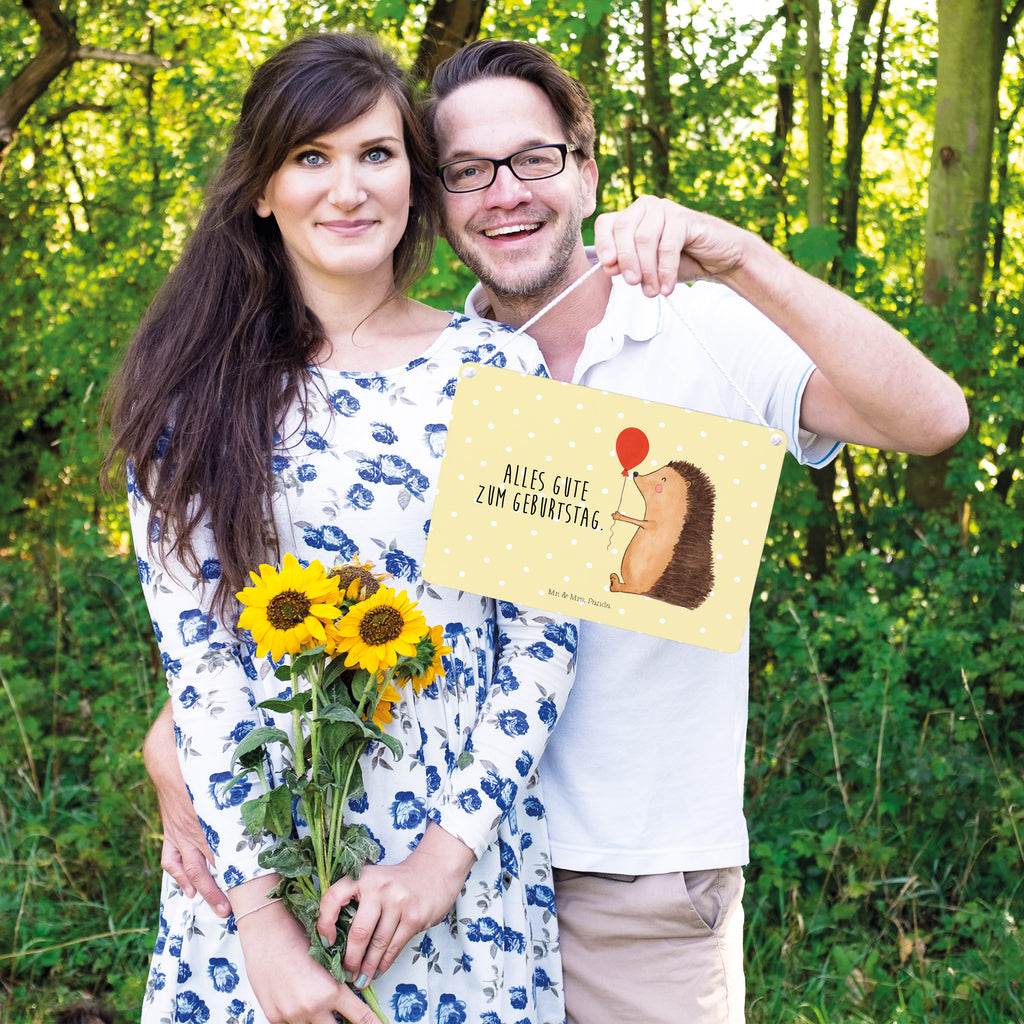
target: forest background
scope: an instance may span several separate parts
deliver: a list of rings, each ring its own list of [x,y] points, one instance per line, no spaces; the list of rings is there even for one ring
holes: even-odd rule
[[[1024,69],[1017,35],[1024,0],[954,0],[902,5],[893,0],[636,0],[468,0],[274,3],[267,0],[0,0],[0,778],[0,1024],[51,1022],[58,1007],[87,994],[136,1019],[156,924],[160,824],[140,756],[141,739],[166,693],[128,542],[122,499],[100,490],[99,405],[108,373],[195,221],[204,185],[220,157],[251,68],[287,39],[308,31],[359,26],[382,32],[422,82],[440,57],[480,34],[539,41],[587,85],[596,103],[602,208],[620,207],[642,192],[664,195],[747,226],[892,322],[965,387],[973,414],[969,433],[954,450],[929,460],[849,447],[835,466],[814,473],[787,459],[754,599],[747,795],[753,849],[745,899],[750,1022],[1023,1021],[1024,636],[1022,629],[1022,229]],[[443,245],[416,295],[458,309],[472,280]],[[657,714],[657,689],[623,679],[623,714]]]

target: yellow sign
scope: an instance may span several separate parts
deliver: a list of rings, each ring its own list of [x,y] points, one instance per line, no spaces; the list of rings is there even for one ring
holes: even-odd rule
[[[457,387],[426,548],[424,575],[428,582],[722,651],[736,651],[742,638],[786,446],[783,434],[775,429],[495,368],[467,364]]]

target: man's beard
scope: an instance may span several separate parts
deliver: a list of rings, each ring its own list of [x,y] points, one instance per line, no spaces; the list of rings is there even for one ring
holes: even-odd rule
[[[582,200],[571,210],[557,239],[549,261],[530,276],[516,279],[517,259],[515,255],[503,260],[486,260],[462,235],[448,239],[450,246],[466,267],[474,273],[488,292],[501,304],[527,317],[573,282],[568,279],[568,270],[580,238],[582,219]],[[502,270],[508,270],[507,276],[502,277]]]

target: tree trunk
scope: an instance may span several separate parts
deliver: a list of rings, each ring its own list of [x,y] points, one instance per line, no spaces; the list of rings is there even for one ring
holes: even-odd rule
[[[863,87],[866,76],[863,65],[870,21],[878,5],[878,0],[859,0],[851,32],[848,48],[845,86],[847,136],[842,176],[842,185],[838,201],[837,216],[840,232],[840,245],[842,250],[856,249],[858,244],[859,224],[859,204],[863,162],[863,142],[877,109],[882,80],[884,45],[890,4],[890,0],[885,0],[875,50],[874,72],[871,77],[870,99],[865,111]],[[837,277],[841,286],[850,282],[850,274],[840,267]]]
[[[436,0],[428,16],[411,74],[414,81],[429,82],[438,65],[478,37],[487,0]]]
[[[651,142],[650,191],[657,196],[670,195],[670,135],[671,125],[670,58],[668,50],[666,0],[642,0],[644,94],[645,122]]]
[[[993,250],[991,264],[991,283],[993,298],[996,294],[1001,274],[1002,258],[1006,235],[1005,215],[1007,203],[1004,197],[1008,193],[1007,184],[1009,177],[1009,155],[1011,148],[1010,136],[1024,107],[1024,83],[1017,82],[1018,92],[1013,108],[1008,115],[999,122],[996,134],[995,151],[996,173],[995,222],[993,228]],[[1000,54],[1005,54],[1009,41],[1024,13],[1024,0],[1019,0],[1000,27],[1000,36],[998,43]]]
[[[39,47],[36,53],[13,77],[0,92],[0,176],[7,155],[14,144],[18,126],[31,107],[44,95],[52,82],[65,70],[78,61],[92,59],[160,69],[172,68],[176,63],[159,58],[154,54],[122,52],[80,45],[73,23],[64,15],[59,0],[21,0],[23,6],[39,28]],[[66,109],[88,109],[93,106],[82,102]]]
[[[820,9],[818,0],[806,0],[803,5],[806,25],[806,47],[804,55],[804,77],[806,96],[806,127],[808,151],[807,219],[810,230],[823,228],[825,222],[826,134],[822,85],[822,61],[820,41]],[[826,265],[822,262],[806,268],[816,277],[824,277]]]
[[[52,81],[75,62],[79,46],[73,26],[64,15],[57,0],[21,0],[28,14],[38,23],[40,45],[36,54],[14,76],[0,94],[0,168],[16,137],[17,126],[30,108],[46,91]]]
[[[837,475],[836,464],[833,462],[822,468],[808,467],[808,473],[816,492],[821,517],[812,521],[807,528],[807,539],[804,560],[805,571],[814,579],[824,578],[828,568],[830,550],[838,550],[840,545],[839,517],[835,501],[835,491]]]
[[[968,301],[980,306],[984,282],[994,143],[1004,42],[1000,0],[938,0],[938,52],[935,127],[929,182],[923,300],[940,307],[954,290],[965,295]],[[936,456],[908,458],[906,497],[920,509],[954,509],[958,497],[945,486],[950,456],[948,452]]]
[[[784,0],[778,14],[785,26],[784,42],[780,53],[775,62],[776,90],[776,105],[772,148],[768,166],[768,191],[776,201],[779,216],[784,226],[786,238],[789,233],[789,215],[785,185],[794,119],[795,101],[794,72],[786,53],[797,46],[793,41],[798,33],[799,24],[791,2]],[[768,244],[774,244],[776,224],[767,221],[761,225],[760,234]]]
[[[580,55],[575,75],[587,91],[594,105],[595,120],[600,124],[607,124],[607,118],[602,116],[600,108],[602,99],[610,94],[608,50],[608,16],[605,12],[596,24],[587,23],[587,29],[580,39]],[[635,200],[634,181],[635,168],[633,160],[632,132],[635,128],[635,120],[631,117],[624,121],[622,127],[622,150],[626,164],[630,201]],[[606,179],[602,174],[598,181],[597,210],[602,210],[604,206],[603,195]],[[600,159],[601,135],[600,130],[595,139],[595,158]],[[619,148],[612,142],[613,152]]]
[[[963,289],[970,301],[980,302],[983,282],[999,80],[1002,62],[1000,0],[938,0],[938,53],[935,128],[929,180],[929,199],[926,224],[926,255],[924,277],[924,298],[929,304],[942,305],[950,289]]]

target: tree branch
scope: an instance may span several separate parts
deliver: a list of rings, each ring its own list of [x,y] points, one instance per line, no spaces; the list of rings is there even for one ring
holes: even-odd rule
[[[82,60],[98,60],[166,70],[177,65],[152,54],[124,52],[80,45],[73,22],[63,13],[59,0],[20,0],[23,7],[39,28],[39,46],[37,51],[10,81],[0,94],[0,173],[6,155],[14,143],[18,126],[32,106],[45,94],[51,83],[67,69]]]
[[[488,0],[435,0],[426,22],[417,53],[410,75],[414,81],[429,83],[434,71],[441,62],[478,37]]]
[[[39,50],[13,78],[0,95],[0,162],[13,142],[18,124],[34,103],[44,94],[50,83],[75,62],[79,46],[73,25],[64,15],[56,0],[22,0],[22,5],[39,26]]]
[[[875,51],[875,64],[868,109],[863,119],[862,127],[862,141],[871,124],[877,111],[884,79],[884,64],[886,33],[891,4],[889,0],[885,0],[883,7]]]
[[[114,63],[125,63],[133,66],[144,67],[166,70],[180,66],[182,62],[171,61],[160,57],[156,54],[111,50],[95,47],[83,47],[78,48],[75,54],[76,60],[96,60]]]
[[[74,102],[63,107],[49,115],[43,120],[44,125],[52,125],[65,121],[72,115],[79,112],[86,112],[107,113],[114,109],[111,105],[86,102]]]
[[[1007,37],[1013,33],[1024,12],[1024,0],[1016,0],[1013,7],[1006,17],[1004,23],[1004,27]]]

